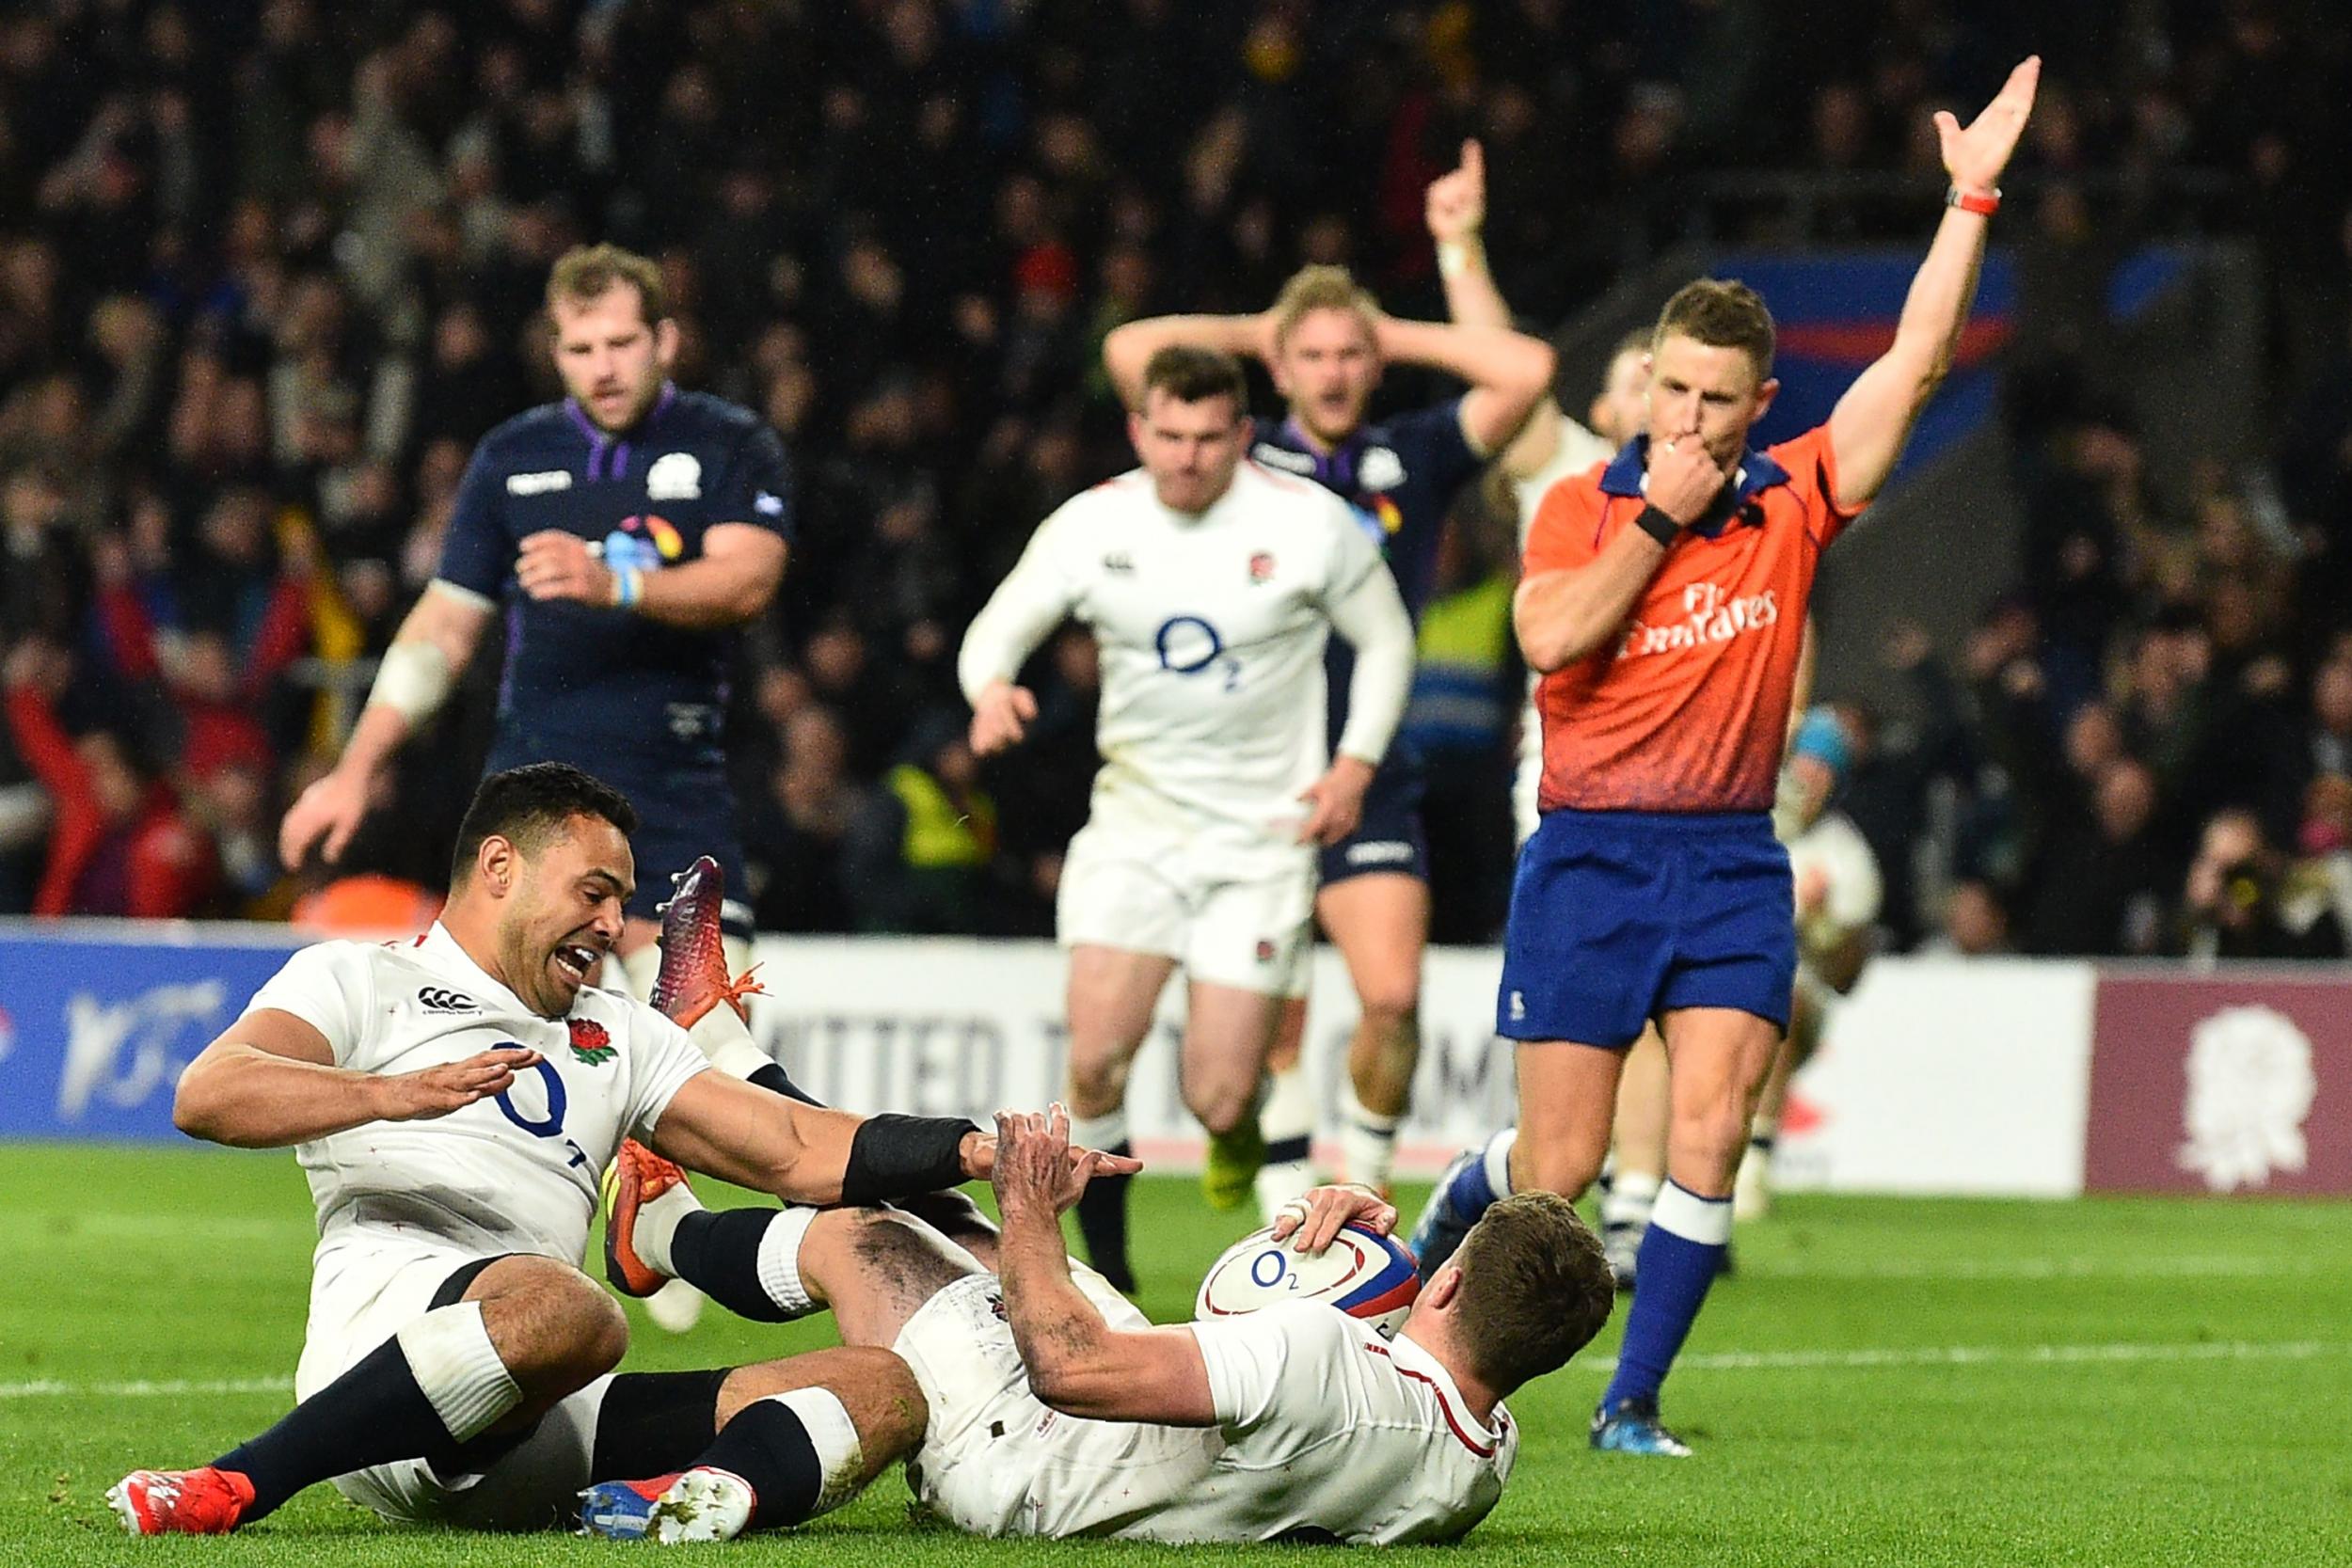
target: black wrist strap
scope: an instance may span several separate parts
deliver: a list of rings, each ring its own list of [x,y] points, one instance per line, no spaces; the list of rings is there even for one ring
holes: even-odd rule
[[[843,1178],[841,1202],[846,1205],[867,1205],[898,1197],[917,1196],[958,1185],[966,1180],[960,1150],[963,1136],[977,1130],[968,1119],[885,1114],[866,1117],[854,1133]]]
[[[1670,547],[1681,531],[1682,525],[1655,505],[1645,505],[1634,520],[1636,525],[1652,538],[1662,547]]]

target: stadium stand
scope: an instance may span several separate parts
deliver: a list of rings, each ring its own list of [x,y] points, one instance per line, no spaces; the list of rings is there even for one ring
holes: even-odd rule
[[[1506,295],[1538,323],[1562,324],[1677,245],[1826,247],[1916,235],[1943,185],[1923,104],[1980,95],[2030,40],[2052,62],[2009,224],[2031,321],[2002,357],[1997,478],[2021,509],[2016,552],[1963,638],[1889,637],[1897,712],[1851,704],[1859,753],[1846,804],[1889,867],[1893,943],[2082,953],[2342,954],[2352,910],[2352,174],[2349,22],[2315,0],[2216,6],[1908,4],[1901,42],[1861,0],[1638,7],[1259,0],[769,0],[148,4],[37,0],[0,18],[0,610],[8,703],[0,738],[0,912],[285,917],[323,877],[274,863],[273,824],[351,717],[390,631],[430,572],[466,450],[491,424],[554,391],[535,309],[548,262],[573,242],[606,237],[659,257],[686,320],[682,379],[760,408],[795,449],[803,528],[779,607],[750,641],[735,714],[757,908],[766,929],[1042,931],[1062,840],[1083,812],[1093,677],[1082,638],[1056,641],[1034,672],[1051,723],[1018,778],[974,778],[941,744],[959,714],[950,661],[963,622],[1053,504],[1129,461],[1096,348],[1111,326],[1154,311],[1255,309],[1301,261],[1345,261],[1400,313],[1440,314],[1420,201],[1465,134],[1485,138],[1494,188],[1488,245]],[[2242,420],[2189,448],[2137,412],[2134,358],[2103,312],[2131,239],[2252,244],[2262,365]],[[435,746],[415,747],[343,869],[432,889],[484,749],[494,670],[473,670]],[[1469,877],[1439,889],[1442,934],[1491,937],[1510,736],[1495,730],[1454,764]],[[1486,649],[1508,542],[1466,495],[1446,648]],[[995,800],[994,823],[916,858],[906,824],[949,799]],[[1447,666],[1516,691],[1517,668],[1480,656]]]

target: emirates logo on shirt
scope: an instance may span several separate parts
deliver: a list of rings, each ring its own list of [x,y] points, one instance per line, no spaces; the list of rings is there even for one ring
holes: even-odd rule
[[[612,1061],[617,1053],[611,1042],[609,1033],[602,1025],[591,1020],[574,1018],[567,1020],[570,1050],[577,1060],[589,1067],[600,1067]]]
[[[1637,620],[1630,623],[1619,648],[1617,657],[1643,656],[1689,650],[1708,643],[1724,642],[1745,633],[1771,626],[1780,620],[1775,589],[1745,597],[1726,595],[1718,584],[1700,582],[1683,588],[1681,619],[1656,625]]]

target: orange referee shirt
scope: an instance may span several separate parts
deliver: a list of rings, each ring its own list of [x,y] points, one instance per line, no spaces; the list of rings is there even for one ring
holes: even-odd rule
[[[1726,504],[1676,539],[1616,640],[1542,679],[1536,694],[1544,744],[1539,809],[1707,812],[1766,810],[1772,805],[1800,655],[1804,622],[1820,552],[1857,514],[1837,509],[1833,455],[1825,425],[1745,458]],[[1524,563],[1527,575],[1584,565],[1643,510],[1645,436],[1607,464],[1556,484],[1544,496],[1531,529]]]

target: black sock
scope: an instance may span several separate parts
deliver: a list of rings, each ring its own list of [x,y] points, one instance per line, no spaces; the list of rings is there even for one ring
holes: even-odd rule
[[[823,1467],[799,1414],[773,1399],[761,1399],[747,1405],[731,1419],[694,1464],[729,1471],[749,1484],[755,1497],[749,1529],[766,1529],[800,1523],[812,1515],[823,1491]]]
[[[821,1102],[793,1083],[780,1064],[771,1062],[755,1071],[747,1081],[779,1095],[814,1106],[821,1106]]]
[[[721,1211],[694,1211],[681,1217],[669,1245],[673,1272],[739,1316],[759,1322],[787,1322],[798,1315],[777,1307],[758,1279],[758,1254],[768,1226],[778,1218],[778,1211],[769,1209],[739,1209]]]
[[[1128,1189],[1133,1178],[1126,1175],[1096,1175],[1081,1196],[1076,1207],[1078,1224],[1091,1266],[1118,1289],[1131,1293],[1136,1287],[1127,1247]],[[1104,1152],[1123,1156],[1131,1153],[1131,1145],[1123,1139]]]
[[[241,1514],[240,1524],[259,1520],[310,1484],[371,1465],[455,1451],[457,1444],[418,1383],[397,1338],[391,1338],[264,1432],[215,1461],[215,1467],[243,1473],[255,1486],[255,1501]]]

